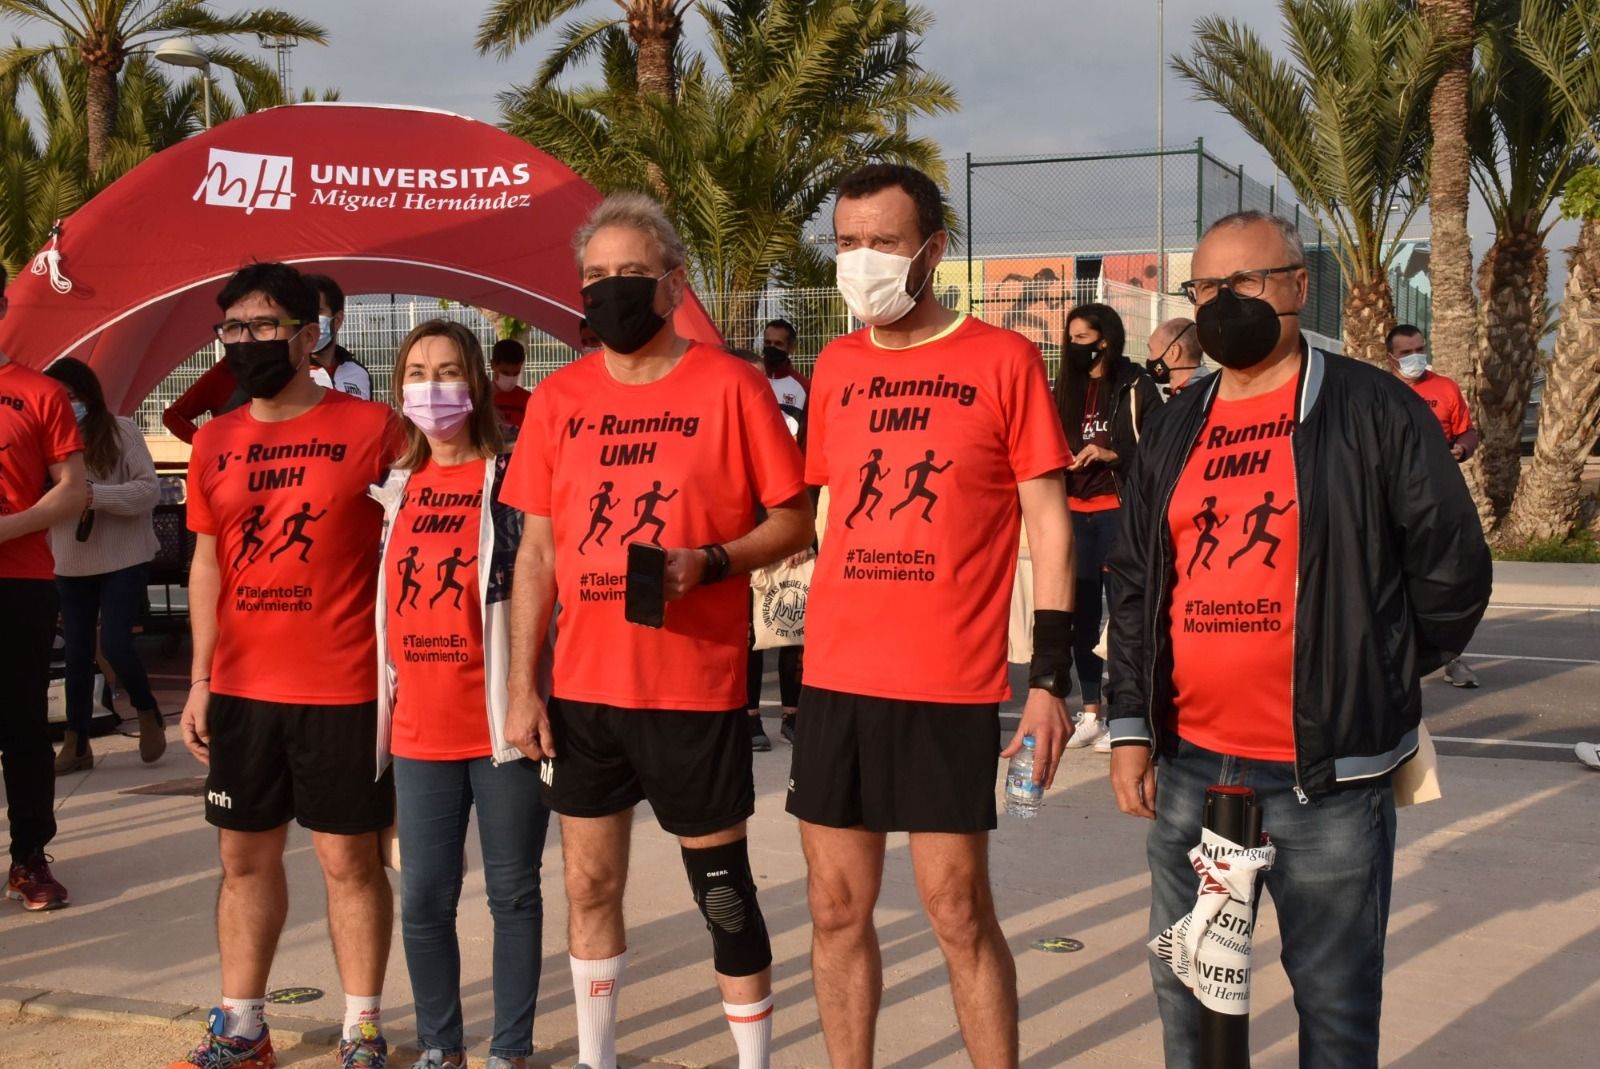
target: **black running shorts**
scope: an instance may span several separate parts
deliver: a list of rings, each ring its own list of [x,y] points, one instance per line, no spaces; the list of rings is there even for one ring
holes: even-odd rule
[[[705,836],[730,828],[754,814],[754,791],[750,732],[745,709],[721,712],[642,710],[552,698],[548,706],[557,757],[540,762],[544,801],[553,812],[570,817],[605,817],[631,808],[641,800],[648,800],[662,829],[680,838]]]
[[[294,820],[311,831],[351,835],[380,831],[393,823],[395,807],[392,768],[375,780],[376,702],[349,705],[306,705],[273,703],[212,693],[207,709],[210,761],[206,785],[205,819],[217,828],[245,832],[268,831]]]
[[[996,828],[996,783],[1000,742],[998,704],[951,704],[885,699],[804,687],[800,696],[786,808],[789,813],[809,823],[838,828],[864,827],[868,831],[975,833]]]

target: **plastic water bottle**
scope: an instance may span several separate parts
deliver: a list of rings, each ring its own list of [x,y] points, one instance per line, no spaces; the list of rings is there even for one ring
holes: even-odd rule
[[[1024,737],[1022,749],[1011,758],[1006,776],[1005,799],[1005,810],[1008,815],[1030,820],[1036,816],[1042,802],[1043,786],[1034,781],[1035,739],[1030,735]]]

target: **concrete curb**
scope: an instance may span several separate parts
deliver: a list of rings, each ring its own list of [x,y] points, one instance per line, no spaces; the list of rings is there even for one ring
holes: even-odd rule
[[[1583,608],[1600,608],[1600,565],[1496,561],[1493,566],[1494,578],[1492,600],[1495,604]]]
[[[203,1031],[210,1009],[191,1005],[56,990],[0,985],[0,1016],[6,1014],[166,1026],[190,1024]],[[340,1026],[327,1021],[268,1012],[274,1045],[282,1053],[298,1048],[334,1050],[340,1039]],[[537,1047],[528,1064],[542,1069],[553,1069],[576,1062],[577,1050],[563,1047]],[[682,1062],[631,1059],[620,1055],[619,1066],[638,1067],[685,1067]],[[409,1044],[397,1044],[390,1051],[391,1060],[399,1063],[419,1055]],[[467,1036],[468,1050],[480,1049],[487,1041],[485,1037]]]

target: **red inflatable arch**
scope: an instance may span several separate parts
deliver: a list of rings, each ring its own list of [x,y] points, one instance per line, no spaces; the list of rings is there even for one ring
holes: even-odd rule
[[[210,341],[219,284],[244,262],[280,260],[334,276],[348,294],[411,293],[449,298],[514,316],[576,347],[580,284],[571,251],[571,236],[601,195],[563,164],[493,126],[446,112],[388,105],[300,104],[243,116],[163,151],[131,171],[62,222],[61,231],[9,288],[10,312],[0,323],[0,351],[37,368],[68,354],[85,360],[97,370],[110,407],[126,415],[186,357]],[[720,344],[720,334],[693,297],[677,313],[681,334]]]

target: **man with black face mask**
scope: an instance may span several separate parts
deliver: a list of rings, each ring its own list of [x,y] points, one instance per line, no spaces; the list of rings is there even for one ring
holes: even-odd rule
[[[1491,562],[1471,498],[1431,414],[1414,392],[1380,369],[1309,348],[1298,330],[1309,281],[1294,225],[1262,212],[1243,212],[1215,222],[1197,247],[1185,293],[1195,302],[1198,340],[1222,369],[1166,405],[1141,440],[1138,465],[1124,486],[1122,528],[1111,558],[1110,688],[1113,786],[1121,811],[1153,820],[1147,845],[1152,875],[1151,937],[1157,937],[1196,906],[1198,882],[1187,853],[1201,841],[1205,790],[1215,783],[1253,787],[1277,860],[1264,878],[1277,910],[1284,963],[1299,1010],[1299,1064],[1305,1069],[1370,1069],[1378,1064],[1381,985],[1395,846],[1395,816],[1390,774],[1418,750],[1421,678],[1466,645],[1489,600]],[[1162,959],[1151,960],[1169,1067],[1197,1065],[1200,1002]],[[1224,544],[1191,568],[1206,537]]]
[[[764,327],[761,353],[763,367],[779,403],[794,408],[805,409],[810,389],[809,379],[797,370],[792,362],[797,333],[793,325],[785,319],[774,319]]]
[[[751,747],[744,704],[750,571],[796,552],[811,541],[812,514],[797,448],[760,371],[718,348],[679,337],[670,320],[687,295],[684,246],[659,205],[640,193],[607,197],[576,235],[584,314],[604,346],[545,378],[530,400],[500,498],[526,515],[513,592],[507,739],[541,767],[545,800],[560,816],[569,908],[569,949],[578,1019],[578,1061],[591,1069],[616,1069],[615,1024],[627,945],[622,909],[634,807],[647,799],[661,828],[677,837],[694,898],[708,922],[716,977],[742,1069],[766,1069],[772,1028],[771,953],[748,855],[745,823],[755,807]],[[630,548],[665,546],[656,604],[658,627],[629,622],[637,580]],[[619,537],[590,538],[605,501],[619,501],[633,531]],[[561,606],[553,663],[545,659],[544,638],[559,595]],[[553,672],[553,691],[546,700],[535,683]]]
[[[391,937],[392,892],[381,867],[377,834],[394,821],[392,774],[377,759],[375,596],[382,509],[366,492],[382,479],[400,441],[390,408],[319,386],[311,378],[312,348],[318,333],[316,291],[296,269],[280,263],[256,263],[237,271],[217,297],[222,319],[214,329],[248,404],[207,422],[195,435],[189,468],[187,519],[196,541],[189,583],[193,647],[192,678],[181,720],[182,739],[195,757],[208,766],[205,813],[218,832],[223,877],[216,910],[223,996],[196,1051],[173,1067],[271,1064],[272,1046],[263,1014],[268,975],[288,904],[282,858],[290,819],[310,830],[327,888],[330,933],[346,998],[342,1064],[381,1068],[387,1051],[379,1026],[379,1001]]]
[[[1202,367],[1202,351],[1196,334],[1194,320],[1179,317],[1163,322],[1152,331],[1149,340],[1149,358],[1144,364],[1152,379],[1167,397],[1174,396],[1198,381],[1209,372]]]

